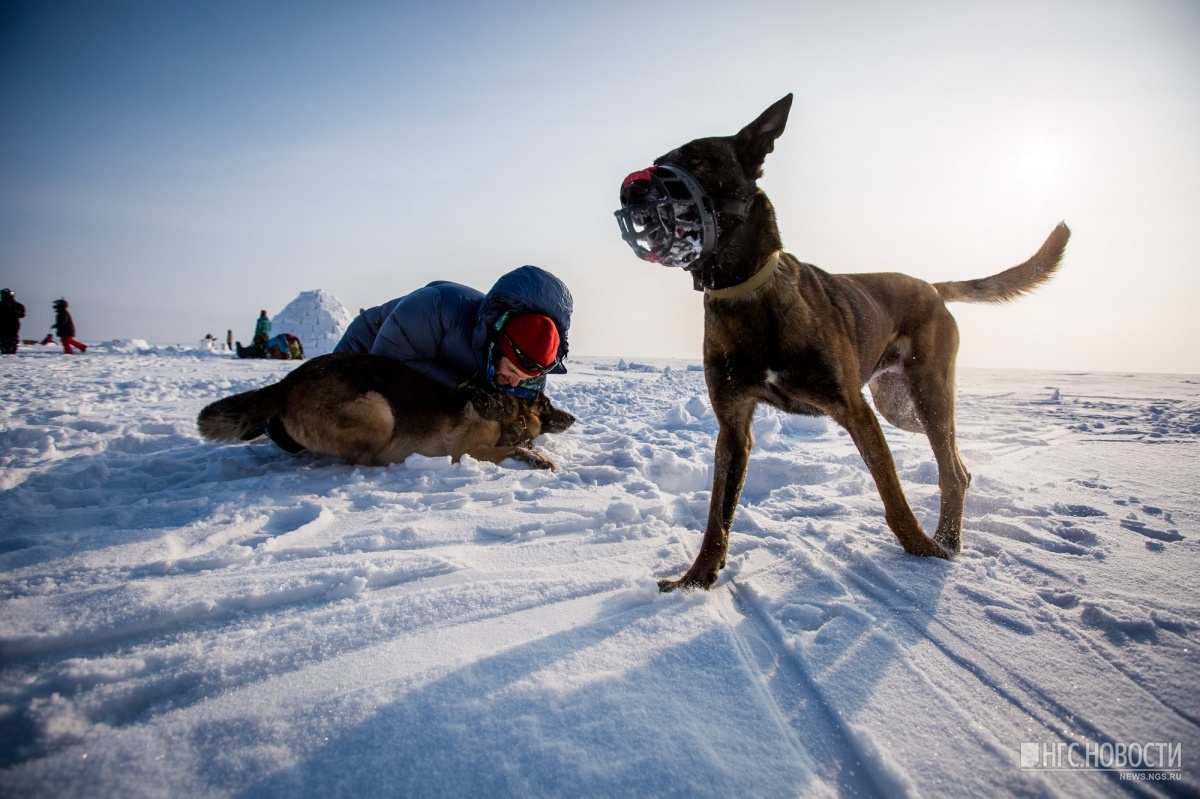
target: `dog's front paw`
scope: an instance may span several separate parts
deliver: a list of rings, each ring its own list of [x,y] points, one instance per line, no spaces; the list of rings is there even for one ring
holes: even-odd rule
[[[526,463],[535,469],[552,470],[557,470],[557,465],[552,461],[534,450],[522,447],[518,447],[514,449],[512,456],[516,459]]]

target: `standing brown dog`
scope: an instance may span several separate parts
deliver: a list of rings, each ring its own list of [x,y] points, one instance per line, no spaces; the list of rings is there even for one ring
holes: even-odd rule
[[[660,590],[712,587],[725,561],[730,527],[742,488],[753,441],[751,424],[760,401],[790,413],[829,416],[848,431],[878,486],[888,524],[907,553],[946,558],[960,551],[964,498],[970,479],[956,446],[954,368],[959,338],[955,321],[944,303],[952,301],[992,303],[1008,301],[1041,285],[1055,273],[1070,234],[1060,223],[1032,259],[986,279],[931,284],[899,273],[832,275],[783,252],[773,207],[757,183],[765,159],[784,130],[792,100],[790,93],[734,136],[696,139],[655,160],[655,166],[632,174],[623,182],[618,219],[625,239],[644,260],[687,269],[705,296],[704,367],[711,403],[719,422],[711,503],[700,553],[682,579],[659,581]],[[927,435],[938,464],[942,511],[932,540],[922,529],[907,502],[879,422],[861,391],[868,384],[878,410],[892,425]]]

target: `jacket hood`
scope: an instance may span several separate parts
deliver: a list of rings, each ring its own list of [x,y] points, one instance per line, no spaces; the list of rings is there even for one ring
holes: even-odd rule
[[[478,322],[473,334],[473,347],[486,360],[490,334],[495,324],[505,312],[542,314],[553,320],[560,334],[559,363],[550,373],[561,374],[567,371],[563,364],[569,350],[568,339],[570,322],[573,310],[573,298],[566,286],[559,278],[536,266],[525,265],[502,276],[485,296],[480,306]]]

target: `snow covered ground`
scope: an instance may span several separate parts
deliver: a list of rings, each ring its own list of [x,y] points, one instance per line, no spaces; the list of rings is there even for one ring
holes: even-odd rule
[[[960,373],[960,447],[972,474],[962,556],[950,564],[905,556],[885,526],[876,489],[846,434],[824,422],[763,412],[727,567],[713,592],[658,595],[654,578],[681,574],[695,553],[706,512],[715,426],[699,370],[615,369],[615,360],[579,359],[550,386],[555,402],[580,416],[572,431],[539,442],[561,471],[424,459],[380,469],[285,454],[265,440],[223,447],[200,440],[193,419],[205,403],[277,378],[296,364],[236,359],[195,349],[94,346],[82,357],[31,346],[0,360],[0,788],[4,796],[1037,796],[1192,795],[1200,793],[1200,377],[971,371]],[[928,527],[936,520],[936,471],[925,439],[886,427],[910,501]],[[1070,768],[1092,753],[1111,770]]]

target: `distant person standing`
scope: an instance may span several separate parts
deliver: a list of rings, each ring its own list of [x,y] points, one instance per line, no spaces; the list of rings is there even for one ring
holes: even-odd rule
[[[87,346],[75,339],[75,327],[72,317],[68,310],[68,302],[63,298],[54,301],[53,306],[56,313],[56,321],[52,327],[56,330],[64,348],[65,354],[73,354],[72,347],[76,347],[82,352],[86,352]]]
[[[260,310],[260,316],[256,322],[253,344],[265,344],[270,337],[272,325],[266,310]]]
[[[5,288],[0,291],[0,354],[17,354],[19,339],[20,319],[25,316],[25,309],[23,305],[15,300],[15,294],[11,289]]]
[[[233,337],[233,333],[231,329],[227,329],[226,343],[225,347],[227,351],[233,351],[233,346],[234,342]]]

